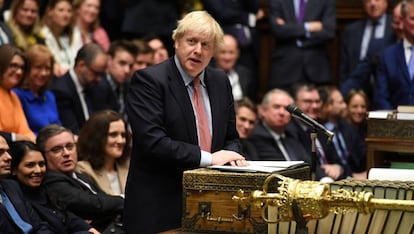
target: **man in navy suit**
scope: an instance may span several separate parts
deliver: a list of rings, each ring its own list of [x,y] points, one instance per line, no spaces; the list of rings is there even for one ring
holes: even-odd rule
[[[233,97],[236,102],[247,96],[248,97],[253,100],[255,100],[254,87],[252,72],[249,68],[241,64],[237,64],[240,52],[239,47],[237,41],[233,36],[229,34],[224,34],[224,43],[222,47],[219,51],[215,56],[215,63],[216,67],[223,69],[230,79],[230,83],[232,87]]]
[[[392,34],[392,17],[386,13],[388,5],[388,0],[363,0],[364,9],[367,15],[367,18],[356,21],[352,23],[345,28],[344,33],[340,56],[340,64],[339,69],[340,83],[345,82],[358,63],[366,57],[370,43],[374,39],[386,38]]]
[[[218,23],[206,11],[193,11],[180,20],[173,34],[175,49],[175,56],[159,64],[137,71],[132,79],[127,99],[126,111],[129,118],[133,134],[133,147],[130,168],[126,186],[124,218],[124,225],[127,233],[155,233],[177,228],[181,226],[183,204],[182,189],[182,176],[184,170],[213,165],[223,165],[227,163],[234,165],[246,165],[246,161],[239,153],[240,146],[235,125],[235,116],[233,99],[229,80],[224,72],[207,66],[223,40],[223,33]]]
[[[105,109],[116,109],[116,99],[111,94],[110,87],[104,90],[95,91],[92,87],[99,82],[106,70],[107,66],[107,55],[99,45],[91,43],[83,46],[79,51],[75,59],[75,63],[74,67],[61,77],[58,77],[52,80],[51,89],[55,95],[58,110],[62,125],[70,129],[74,134],[78,134],[80,129],[84,123],[94,111]]]
[[[259,8],[260,4],[260,0],[233,0],[229,1],[211,0],[201,0],[205,10],[211,14],[217,21],[220,25],[225,33],[233,35],[236,39],[240,49],[240,55],[238,63],[243,65],[253,72],[254,75],[258,74],[257,62],[260,58],[258,57],[259,53],[258,37],[256,29],[256,22],[262,18],[263,18],[264,14],[263,10]],[[258,82],[252,83],[254,90],[257,86]]]
[[[272,33],[275,39],[275,45],[272,57],[271,74],[269,86],[272,88],[281,88],[286,90],[290,90],[294,84],[300,81],[305,81],[320,84],[332,83],[331,78],[330,66],[326,49],[329,40],[333,39],[335,35],[336,25],[335,0],[305,0],[302,5],[300,0],[269,0],[269,17]]]
[[[375,83],[375,73],[379,62],[379,58],[382,52],[388,47],[402,40],[403,36],[403,27],[401,13],[401,2],[393,8],[392,25],[393,33],[383,38],[371,40],[370,45],[368,49],[366,57],[357,64],[353,70],[346,79],[340,85],[340,90],[343,96],[347,97],[349,92],[353,89],[363,89],[368,96],[371,104],[373,99],[373,91]]]
[[[258,154],[258,160],[268,161],[272,160],[279,161],[285,161],[298,160],[310,163],[310,159],[302,145],[297,143],[297,136],[286,128],[291,118],[291,114],[284,108],[288,105],[293,103],[293,99],[286,91],[279,89],[274,89],[266,93],[259,108],[260,121],[259,122],[248,137],[248,141],[254,145]]]
[[[315,178],[320,179],[325,177],[329,177],[334,180],[342,179],[350,175],[350,171],[348,167],[342,163],[337,155],[333,146],[326,135],[318,131],[315,141],[316,150],[315,167]],[[304,113],[314,120],[318,120],[322,105],[322,101],[318,89],[314,85],[307,83],[300,83],[294,86],[294,97],[296,106]],[[299,141],[304,147],[306,151],[306,154],[313,157],[312,150],[312,142],[310,133],[312,133],[312,128],[302,121],[296,118],[291,120],[287,128],[292,131],[296,132]]]
[[[403,26],[404,37],[403,41],[388,48],[381,54],[377,71],[377,81],[375,82],[374,99],[374,108],[379,109],[396,109],[398,105],[414,105],[414,84],[413,75],[410,74],[410,68],[413,69],[414,63],[409,64],[414,58],[412,57],[413,53],[414,37],[414,1],[412,0],[402,2],[401,11]]]

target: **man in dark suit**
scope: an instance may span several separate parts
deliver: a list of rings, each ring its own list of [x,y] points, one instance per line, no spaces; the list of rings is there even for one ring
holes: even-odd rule
[[[8,153],[9,147],[5,139],[0,136],[0,233],[51,233],[46,223],[43,223],[34,211],[30,203],[27,202],[19,186],[13,181],[6,179],[11,174],[11,155]],[[7,198],[19,217],[19,218],[8,208],[5,201]],[[23,221],[24,225],[18,225],[20,219]]]
[[[255,76],[258,75],[257,61],[259,60],[259,50],[258,37],[256,27],[256,22],[264,17],[264,13],[260,6],[260,0],[233,0],[229,1],[211,0],[202,0],[203,8],[214,17],[221,26],[225,33],[233,35],[237,40],[238,45],[240,49],[240,57],[238,63],[248,68]],[[259,82],[252,82],[253,88],[254,90]]]
[[[107,71],[104,78],[102,80],[97,86],[103,85],[110,89],[117,102],[117,107],[116,111],[121,114],[124,114],[125,110],[125,105],[126,95],[128,90],[129,80],[133,71],[131,70],[135,60],[137,53],[137,48],[131,41],[125,40],[112,41],[108,53],[108,64]]]
[[[393,33],[389,35],[382,38],[371,40],[367,53],[366,57],[358,63],[345,80],[341,82],[340,86],[340,90],[343,96],[347,97],[349,92],[353,89],[357,90],[362,89],[368,96],[371,104],[373,100],[373,93],[375,82],[376,75],[375,73],[378,66],[380,54],[388,47],[397,43],[403,39],[403,27],[401,13],[401,2],[394,7],[393,12],[392,25]]]
[[[378,0],[374,1],[370,0],[363,0],[363,4],[367,17],[367,18],[356,21],[345,27],[340,56],[340,65],[339,67],[340,83],[344,83],[360,61],[366,58],[368,50],[370,47],[370,42],[374,39],[386,38],[393,33],[391,25],[392,25],[392,19],[390,15],[386,14],[386,12],[388,5],[388,0]]]
[[[338,157],[333,146],[326,135],[320,132],[315,132],[317,136],[315,140],[315,156],[312,152],[312,140],[311,138],[312,128],[302,121],[296,118],[291,120],[287,128],[297,133],[298,141],[304,146],[307,155],[311,155],[315,163],[315,179],[321,179],[325,177],[328,177],[334,180],[342,179],[350,175],[350,171],[348,167],[344,166]],[[321,110],[322,103],[318,89],[314,85],[307,83],[300,83],[294,86],[294,94],[295,104],[300,110],[311,118],[317,120]]]
[[[331,83],[330,65],[328,59],[326,48],[327,43],[335,36],[336,25],[335,0],[309,0],[305,1],[297,0],[292,1],[280,0],[269,0],[269,17],[272,33],[275,39],[276,46],[274,48],[271,67],[272,67],[269,88],[281,88],[286,90],[290,90],[292,85],[300,81],[305,81],[320,84],[324,84]]]
[[[250,99],[254,100],[255,98],[253,83],[253,78],[251,70],[243,65],[237,63],[238,61],[240,51],[236,40],[233,36],[229,34],[224,34],[224,42],[218,53],[217,52],[214,58],[216,67],[221,69],[228,75],[232,89],[233,97],[235,101],[241,100],[245,96],[249,97]]]
[[[91,225],[101,232],[113,221],[120,218],[122,214],[124,205],[124,199],[120,196],[112,196],[105,193],[85,175],[75,172],[75,168],[77,163],[77,152],[74,137],[70,130],[64,127],[53,124],[45,127],[39,133],[36,142],[46,156],[48,170],[45,178],[43,182],[52,200],[57,206],[69,211],[86,220],[91,220]]]
[[[75,59],[75,63],[74,68],[69,70],[66,74],[61,77],[54,78],[50,88],[53,92],[55,96],[60,119],[63,125],[71,130],[73,133],[78,134],[80,129],[85,121],[89,118],[90,114],[97,110],[106,109],[115,109],[116,103],[114,103],[116,100],[111,94],[109,89],[105,90],[94,91],[92,87],[99,82],[106,70],[107,66],[107,56],[103,50],[99,45],[92,43],[83,46],[79,51]]]
[[[240,148],[235,123],[234,105],[229,81],[224,72],[207,66],[222,42],[223,33],[218,23],[207,13],[203,11],[193,11],[185,16],[179,23],[173,34],[175,49],[175,56],[162,63],[137,71],[132,79],[127,99],[126,111],[129,118],[133,134],[133,147],[130,168],[126,185],[124,221],[125,228],[128,233],[155,233],[180,227],[182,215],[182,176],[183,170],[212,165],[223,165],[227,163],[234,165],[247,165],[244,159],[238,152]]]
[[[259,160],[258,154],[255,146],[248,141],[248,137],[253,130],[257,122],[258,117],[257,116],[257,107],[249,98],[245,97],[244,98],[236,102],[235,103],[236,124],[236,128],[238,133],[240,137],[241,149],[241,154],[248,160]]]
[[[375,83],[374,96],[374,109],[396,109],[400,105],[414,105],[414,70],[413,72],[414,66],[413,48],[414,42],[414,24],[412,19],[414,16],[414,1],[410,0],[411,1],[403,1],[401,8],[403,26],[404,38],[401,42],[389,47],[381,54],[377,71],[377,79]]]
[[[367,176],[366,171],[366,148],[365,144],[358,135],[354,127],[345,120],[347,108],[342,95],[337,88],[333,86],[324,87],[319,90],[322,101],[323,102],[319,116],[321,121],[327,129],[334,133],[334,137],[332,141],[332,144],[335,150],[336,154],[339,158],[344,168],[349,168],[350,172],[349,175],[361,179],[366,179]]]
[[[286,91],[279,89],[274,89],[266,93],[259,108],[259,111],[261,119],[247,139],[254,145],[257,150],[259,158],[258,160],[295,161],[299,160],[310,163],[310,156],[306,152],[302,145],[297,144],[297,136],[286,128],[291,118],[291,116],[285,107],[293,103],[293,99]]]

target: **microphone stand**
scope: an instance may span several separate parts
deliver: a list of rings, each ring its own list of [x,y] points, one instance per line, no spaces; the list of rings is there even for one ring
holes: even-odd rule
[[[312,127],[311,134],[310,132],[311,144],[311,180],[315,180],[316,178],[316,166],[317,152],[316,147],[317,131],[316,129]]]

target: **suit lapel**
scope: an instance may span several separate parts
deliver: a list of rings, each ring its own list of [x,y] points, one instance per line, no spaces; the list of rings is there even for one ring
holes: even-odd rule
[[[408,68],[407,63],[405,59],[404,47],[403,42],[401,42],[396,49],[398,50],[397,53],[397,64],[400,64],[400,68],[401,68],[403,75],[404,73],[404,78],[409,82],[411,82],[411,80],[409,76]]]
[[[177,104],[179,105],[180,110],[176,110],[181,112],[186,123],[189,123],[185,126],[187,131],[190,138],[194,144],[198,144],[197,130],[196,125],[196,121],[194,111],[188,111],[193,109],[189,95],[187,89],[179,72],[176,66],[173,57],[170,61],[170,67],[168,68],[168,72],[169,84],[170,92],[175,99]]]
[[[297,22],[296,12],[295,11],[294,4],[294,0],[291,0],[287,1],[287,4],[283,4],[285,14],[286,12],[287,14],[285,15],[291,19],[289,20],[285,20],[288,21],[293,22]],[[283,0],[285,1],[287,0]]]
[[[70,94],[74,96],[73,97],[76,113],[77,118],[82,118],[84,122],[85,121],[86,121],[84,112],[83,111],[81,101],[77,91],[76,88],[75,84],[72,79],[69,72],[68,71],[67,76],[63,77],[64,78],[66,82],[66,86],[70,89]]]

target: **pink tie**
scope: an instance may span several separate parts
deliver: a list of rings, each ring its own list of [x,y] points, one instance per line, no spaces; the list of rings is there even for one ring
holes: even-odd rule
[[[193,80],[193,88],[194,88],[192,96],[192,101],[195,108],[198,124],[198,130],[200,142],[200,146],[202,150],[209,152],[211,151],[211,136],[209,128],[209,124],[207,115],[202,95],[201,90],[200,81],[199,77],[195,77]]]

